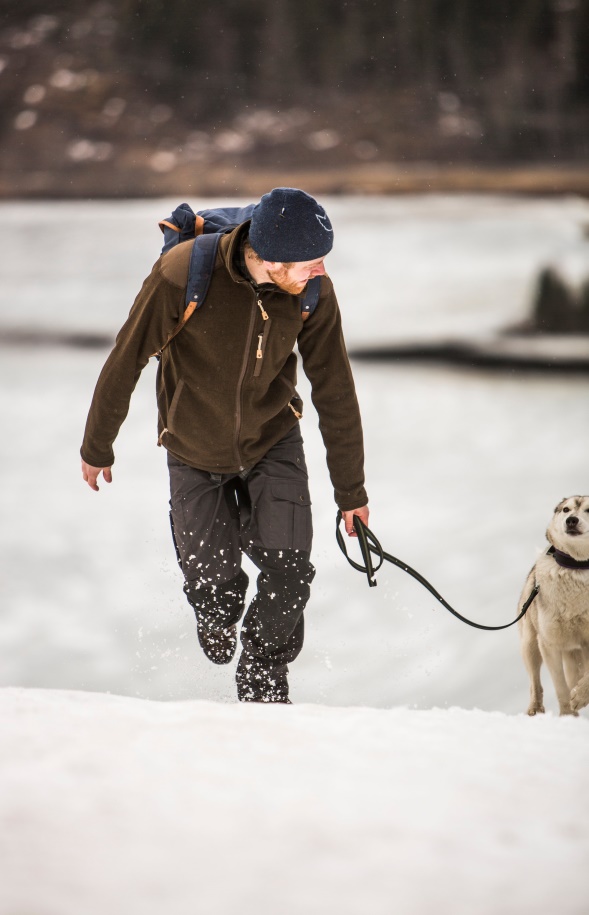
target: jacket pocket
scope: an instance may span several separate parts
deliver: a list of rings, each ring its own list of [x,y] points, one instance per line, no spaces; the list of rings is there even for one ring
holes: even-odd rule
[[[184,385],[184,381],[180,380],[175,390],[166,416],[163,416],[160,407],[160,412],[162,428],[157,441],[157,445],[161,446],[163,443],[165,435],[173,434],[173,429],[172,425],[174,416],[176,412],[178,404]]]
[[[276,377],[285,387],[290,397],[284,407],[290,409],[299,420],[303,418],[303,403],[302,399],[297,392],[294,384],[281,373]]]
[[[174,392],[168,413],[166,425],[169,431],[173,431],[173,425],[174,417],[177,411],[178,405],[184,386],[184,381],[181,379],[178,383]]]

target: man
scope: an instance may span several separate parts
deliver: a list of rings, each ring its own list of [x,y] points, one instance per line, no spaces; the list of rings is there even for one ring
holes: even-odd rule
[[[111,483],[112,446],[129,408],[130,397],[141,372],[152,354],[161,353],[157,383],[159,442],[167,449],[170,478],[172,529],[187,598],[196,613],[199,642],[208,658],[219,665],[231,661],[237,645],[236,625],[244,613],[248,578],[240,563],[244,552],[259,570],[257,589],[240,628],[242,650],[236,673],[238,700],[289,703],[287,669],[303,645],[303,615],[315,570],[310,561],[312,533],[308,478],[299,424],[303,407],[296,391],[297,344],[318,414],[330,475],[348,534],[352,536],[354,514],[368,522],[367,496],[364,487],[362,429],[353,380],[344,345],[338,304],[323,263],[333,244],[333,229],[325,211],[309,194],[293,188],[277,188],[262,198],[250,219],[222,237],[206,299],[180,332],[193,240],[176,246],[159,259],[141,290],[98,380],[81,449],[83,478],[96,491],[99,474]],[[317,308],[304,318],[299,297],[311,277],[322,277]]]

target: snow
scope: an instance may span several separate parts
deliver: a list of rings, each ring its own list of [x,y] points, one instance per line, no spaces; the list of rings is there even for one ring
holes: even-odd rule
[[[95,494],[80,482],[78,451],[91,391],[107,352],[53,347],[0,347],[0,481],[3,523],[0,529],[0,727],[0,915],[134,915],[186,910],[210,913],[425,913],[579,913],[586,913],[588,710],[576,719],[558,719],[552,684],[544,671],[547,716],[527,719],[527,682],[514,629],[499,633],[475,632],[451,617],[416,583],[391,566],[380,571],[376,590],[346,565],[334,541],[335,510],[322,445],[304,379],[299,386],[307,405],[303,426],[314,511],[316,577],[308,610],[306,648],[291,669],[292,708],[235,705],[234,664],[215,669],[200,651],[168,530],[165,454],[155,446],[154,365],[145,369],[115,449],[114,482]],[[563,496],[587,491],[588,414],[585,380],[579,378],[356,363],[354,367],[365,430],[372,527],[386,549],[422,572],[459,611],[491,626],[511,620],[529,568],[542,548],[551,509]],[[349,347],[420,337],[483,335],[524,317],[537,268],[580,248],[587,201],[436,197],[327,201],[338,239],[329,268],[339,293]],[[2,204],[3,283],[0,292],[0,328],[27,327],[115,333],[153,259],[159,236],[154,222],[171,208],[167,201],[118,203]],[[25,239],[37,247],[34,264],[25,256]]]
[[[0,762],[0,815],[5,825],[0,842],[0,911],[9,915],[31,911],[38,915],[160,915],[161,911],[254,915],[314,915],[401,912],[405,915],[524,913],[578,915],[587,911],[589,722],[579,719],[538,719],[454,708],[429,710],[222,705],[208,702],[158,702],[80,692],[3,689],[0,698],[4,750]]]

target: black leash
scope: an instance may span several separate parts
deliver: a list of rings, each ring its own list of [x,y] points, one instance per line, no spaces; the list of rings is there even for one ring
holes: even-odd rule
[[[344,538],[340,529],[342,515],[341,511],[337,513],[336,530],[336,538],[339,546],[349,563],[357,570],[366,574],[369,586],[374,588],[377,584],[375,574],[381,567],[385,560],[395,565],[414,578],[423,586],[453,615],[468,625],[481,630],[494,631],[509,628],[523,618],[540,589],[536,583],[520,613],[512,622],[499,626],[488,626],[476,623],[463,616],[448,604],[445,600],[422,575],[397,558],[384,551],[380,543],[373,533],[362,521],[358,516],[354,516],[354,525],[363,559],[364,565],[357,563],[348,556]],[[374,568],[371,553],[378,557],[378,564]]]

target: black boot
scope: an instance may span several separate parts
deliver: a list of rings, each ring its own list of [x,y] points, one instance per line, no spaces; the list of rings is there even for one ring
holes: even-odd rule
[[[201,587],[199,582],[185,582],[184,591],[196,615],[198,640],[207,658],[216,664],[228,664],[235,655],[237,640],[236,622],[243,615],[248,578],[242,569],[234,579],[217,585]]]
[[[231,626],[226,629],[214,629],[209,627],[197,620],[197,630],[199,642],[207,658],[216,664],[220,665],[229,663],[233,658],[235,654],[237,642],[237,629],[235,625]]]
[[[236,677],[238,699],[242,702],[254,702],[291,704],[288,694],[287,665],[275,666],[267,659],[257,658],[242,652],[237,668]]]

